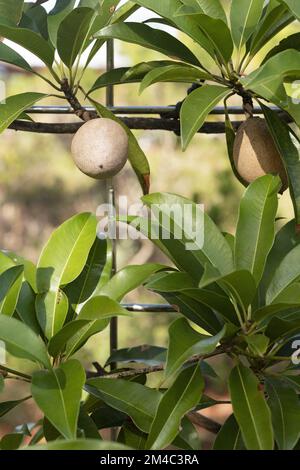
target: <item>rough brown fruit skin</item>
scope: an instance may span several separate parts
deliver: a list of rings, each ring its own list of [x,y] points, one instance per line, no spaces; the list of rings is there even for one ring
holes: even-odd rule
[[[280,156],[275,145],[266,123],[264,119],[256,117],[252,117],[245,121],[239,128],[235,139],[233,153],[234,162],[237,170],[240,175],[246,182],[250,183],[259,177],[268,174],[278,174],[282,181],[282,185],[281,192],[285,191],[288,186],[288,180],[285,169]]]
[[[124,166],[128,158],[128,135],[120,124],[110,119],[100,118],[88,121],[78,130],[73,139],[71,149],[73,159],[77,167],[85,174],[96,179],[102,179],[109,178],[117,174]]]

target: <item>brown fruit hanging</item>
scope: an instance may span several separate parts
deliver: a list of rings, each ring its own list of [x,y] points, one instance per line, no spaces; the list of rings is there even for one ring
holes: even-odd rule
[[[240,127],[237,132],[234,144],[233,157],[236,168],[241,177],[249,184],[259,177],[268,174],[277,174],[281,177],[282,185],[281,192],[285,191],[288,187],[288,180],[286,172],[279,153],[275,145],[265,120],[257,117],[249,117]]]
[[[101,118],[88,121],[78,130],[73,139],[71,150],[74,162],[79,169],[85,174],[96,179],[104,179],[112,177],[118,173],[124,166],[128,158],[128,147],[129,143],[127,134],[121,125],[110,119]]]

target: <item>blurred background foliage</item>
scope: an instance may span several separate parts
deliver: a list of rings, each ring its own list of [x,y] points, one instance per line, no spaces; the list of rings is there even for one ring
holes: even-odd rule
[[[91,180],[76,169],[70,157],[71,136],[60,136],[23,133],[8,130],[1,136],[0,155],[0,248],[12,250],[36,262],[43,246],[53,229],[73,214],[83,211],[95,212],[98,206],[106,201],[105,183]],[[136,135],[150,162],[152,174],[151,192],[166,191],[183,195],[205,205],[206,211],[223,230],[234,233],[238,204],[244,188],[233,176],[227,155],[225,137],[201,134],[196,136],[186,152],[182,153],[178,136],[162,131],[139,131]],[[141,314],[132,319],[121,319],[119,330],[120,348],[146,344],[167,345],[167,326],[174,317],[168,314]],[[164,105],[175,104],[185,97],[187,86],[179,84],[160,84],[150,87],[139,97],[137,85],[115,86],[115,104],[120,105]],[[118,267],[155,261],[166,262],[163,256],[155,250],[150,242],[121,241],[118,246]],[[48,91],[43,82],[37,78],[3,66],[0,70],[0,79],[5,82],[8,95],[29,91]],[[116,66],[125,66],[158,58],[159,54],[131,45],[116,43]],[[103,364],[109,355],[109,331],[107,330],[88,343],[80,357],[88,368],[95,360]],[[115,179],[116,195],[126,195],[130,203],[138,202],[141,193],[134,174],[128,164]],[[12,430],[17,424],[39,418],[29,401],[1,419],[0,436]],[[158,298],[141,288],[126,298],[127,302],[161,302]],[[21,383],[19,387],[6,387],[3,399],[16,399],[28,394]],[[208,409],[207,414],[222,422],[231,411],[227,405]],[[292,217],[292,208],[287,195],[282,195],[280,203],[280,215],[288,219]],[[89,69],[82,83],[84,89],[90,87],[103,70]],[[48,122],[56,122],[76,119],[68,116],[42,116],[32,115],[33,119]],[[215,358],[214,363],[221,377],[226,375],[226,364]],[[273,40],[273,46],[288,33],[294,32],[294,25]],[[213,386],[219,397],[227,397],[220,381],[218,386]],[[105,91],[93,95],[101,102],[105,103]],[[209,61],[204,52],[196,50],[202,61]],[[257,66],[267,50],[263,50],[257,57]],[[17,359],[10,359],[10,365],[18,367]],[[49,99],[44,104],[57,104],[57,100]],[[105,64],[105,50],[101,50],[103,61]],[[237,100],[230,104],[241,105]]]

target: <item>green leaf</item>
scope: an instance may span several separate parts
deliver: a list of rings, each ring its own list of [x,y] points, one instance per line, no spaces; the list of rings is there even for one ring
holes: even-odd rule
[[[32,397],[30,396],[29,396],[19,400],[8,401],[4,402],[0,402],[0,418],[4,416],[16,407],[26,401]]]
[[[107,378],[97,378],[93,379],[89,379],[85,388],[89,393],[101,399],[110,406],[128,415],[139,429],[145,432],[149,432],[161,395],[157,390],[151,389],[140,384],[133,382],[119,379],[115,380]]]
[[[7,348],[12,350],[14,356],[30,360],[34,362],[37,362],[48,368],[50,364],[45,345],[42,341],[28,326],[13,318],[2,315],[0,315],[0,339],[6,343]]]
[[[182,317],[173,322],[169,328],[169,345],[166,368],[165,371],[165,377],[167,378],[176,373],[188,359],[195,355],[206,355],[214,352],[225,333],[225,327],[215,336],[209,336],[198,333],[190,326],[188,321]]]
[[[279,0],[280,2],[285,4],[296,18],[299,20],[300,20],[300,6],[297,0]]]
[[[90,249],[93,244],[96,237],[96,218],[93,214],[87,213],[83,213],[73,217],[65,222],[57,229],[52,234],[40,256],[37,267],[37,288],[40,293],[47,292],[49,289],[56,290],[62,285],[72,282],[80,274],[86,263]]]
[[[0,314],[6,315],[10,317],[14,315],[18,301],[23,279],[23,270],[24,270],[23,266],[16,266],[16,268],[19,268],[19,275],[11,286],[11,287],[7,293],[6,296],[0,305]],[[0,276],[0,280],[1,282],[1,278]]]
[[[300,51],[300,32],[293,34],[282,40],[279,44],[269,51],[265,58],[264,57],[263,63],[264,63],[277,54],[287,50],[290,49],[294,49]]]
[[[124,129],[128,135],[129,139],[129,150],[128,157],[132,167],[136,174],[141,185],[144,194],[148,194],[150,185],[150,169],[148,161],[146,156],[134,135],[128,127],[117,117],[110,111],[105,107],[91,99],[90,100],[96,108],[97,112],[101,117],[111,119],[115,121],[121,125]]]
[[[257,26],[256,30],[248,42],[247,48],[253,58],[268,42],[288,25],[294,21],[292,14],[288,11],[285,5],[279,4],[277,0],[271,0],[267,7],[265,9],[265,14],[260,21]]]
[[[232,57],[233,49],[233,43],[231,34],[227,24],[225,24],[223,20],[213,18],[205,14],[201,14],[196,16],[196,20],[197,24],[202,32],[209,40],[213,47],[216,56],[219,60],[225,64],[227,64]]]
[[[159,2],[156,0],[136,0],[137,4],[150,10],[154,12],[163,18],[168,20],[180,30],[185,33],[189,36],[197,43],[202,47],[214,58],[214,50],[209,40],[199,27],[195,18],[193,18],[193,15],[187,16],[176,16],[177,13],[182,4],[180,0],[164,0],[163,2]]]
[[[0,104],[0,134],[11,125],[10,124],[22,114],[26,109],[31,107],[33,104],[48,96],[40,93],[23,93],[21,94],[12,96],[7,98],[5,102]],[[0,35],[1,33],[1,25],[0,27]]]
[[[230,14],[232,35],[235,44],[238,50],[241,50],[242,47],[246,42],[255,29],[261,17],[263,10],[264,4],[264,0],[232,0],[231,5],[231,10]]]
[[[3,391],[5,386],[4,377],[3,378],[2,374],[0,374],[0,395]]]
[[[296,281],[300,278],[300,271],[299,267],[300,257],[300,245],[298,245],[287,254],[282,261],[275,272],[267,291],[266,298],[267,304],[273,303],[273,304],[277,303],[277,300],[279,296],[285,289]]]
[[[95,35],[95,37],[106,39],[112,39],[112,38],[139,45],[143,47],[151,49],[166,55],[174,59],[181,60],[188,63],[199,66],[200,64],[196,57],[186,46],[173,36],[161,30],[156,30],[145,24],[126,22],[128,23],[119,23],[108,26]]]
[[[78,320],[78,319],[68,323],[51,338],[48,345],[48,351],[51,356],[55,358],[64,351],[66,345],[82,328],[91,322],[88,320]]]
[[[8,434],[3,437],[0,442],[0,449],[3,450],[8,450],[12,451],[13,450],[17,450],[21,445],[23,441],[24,437],[24,435],[20,433],[11,433],[13,434]]]
[[[230,94],[230,90],[224,87],[215,85],[204,85],[191,93],[185,100],[182,105],[180,114],[181,118],[181,138],[183,150],[186,150],[190,142],[199,129],[201,128],[207,116],[218,103],[224,98]]]
[[[274,242],[275,234],[275,220],[278,207],[278,193],[281,184],[278,176],[267,175],[257,179],[251,184],[244,194],[240,206],[235,242],[235,264],[237,269],[243,270],[247,270],[251,272],[257,284],[259,284],[265,268],[266,260]]]
[[[130,448],[121,444],[117,443],[88,439],[80,439],[76,440],[58,441],[44,445],[31,446],[22,450],[45,451],[56,451],[67,451],[65,450],[74,451],[97,451],[116,450],[120,450],[124,451],[130,450]]]
[[[95,14],[92,8],[83,8],[77,8],[71,11],[62,21],[58,29],[57,36],[57,50],[60,57],[66,66],[70,69],[73,65],[79,53],[82,51],[89,34],[92,20]]]
[[[150,207],[152,211],[151,223],[153,223],[155,228],[155,222],[160,221],[161,231],[164,235],[170,235],[171,240],[166,246],[172,246],[172,241],[176,242],[172,251],[171,256],[177,257],[179,252],[180,254],[180,262],[179,266],[197,281],[197,275],[201,277],[201,266],[209,264],[215,267],[223,274],[230,272],[233,268],[233,259],[231,249],[221,233],[214,223],[201,208],[191,201],[179,196],[166,193],[155,193],[142,198],[146,206]],[[158,233],[154,230],[153,239],[157,237]],[[160,242],[167,243],[162,237],[160,237]],[[190,262],[192,257],[193,263]],[[180,251],[178,246],[181,246]]]
[[[294,208],[295,216],[300,225],[300,186],[299,182],[300,174],[300,165],[299,142],[293,137],[289,127],[285,122],[278,117],[276,113],[269,108],[261,104],[262,109],[271,134],[274,140],[274,142],[281,157],[288,176],[290,192]]]
[[[253,335],[245,336],[244,338],[248,346],[250,353],[255,355],[257,356],[264,357],[265,354],[269,345],[270,339],[266,336],[262,334],[255,334]]]
[[[42,5],[35,4],[31,2],[24,5],[23,14],[20,24],[20,27],[30,29],[30,30],[40,34],[44,39],[48,40],[49,35],[48,34],[47,13],[45,9]]]
[[[173,442],[179,431],[181,420],[187,412],[193,409],[197,404],[201,398],[204,387],[204,381],[202,377],[199,363],[182,371],[173,384],[163,396],[159,403],[154,420],[152,424],[146,445],[153,450],[158,450],[163,449]]]
[[[268,61],[255,71],[249,74],[246,78],[242,78],[241,81],[246,89],[254,92],[265,99],[275,104],[290,114],[297,124],[299,125],[300,121],[300,114],[298,105],[295,103],[291,96],[288,95],[283,83],[288,80],[294,80],[299,74],[299,64],[300,52],[291,49],[280,53],[270,58]]]
[[[17,25],[21,19],[24,0],[9,0],[11,1],[4,0],[0,0],[0,16],[1,20],[5,20],[8,24]]]
[[[0,61],[14,65],[24,70],[31,72],[33,72],[32,68],[24,58],[10,47],[3,43],[1,43],[0,46]]]
[[[294,448],[300,437],[299,421],[300,415],[300,405],[298,396],[296,392],[285,384],[282,380],[268,377],[266,380],[266,388],[269,399],[268,400],[268,404],[271,410],[273,426],[276,440],[279,450],[291,450]]]
[[[125,267],[116,273],[104,286],[97,290],[95,294],[99,294],[107,296],[114,300],[121,301],[127,294],[135,289],[144,283],[149,279],[151,275],[166,268],[166,266],[159,264],[149,264],[142,265],[130,265]]]
[[[194,67],[190,67],[185,65],[180,65],[173,63],[175,64],[163,67],[155,68],[146,74],[141,82],[140,89],[141,94],[145,89],[154,84],[161,82],[176,82],[191,83],[195,82],[199,80],[207,80],[211,79],[210,75],[203,71]]]
[[[18,316],[22,321],[24,323],[30,327],[36,334],[40,334],[40,329],[39,324],[37,320],[35,306],[36,296],[31,287],[27,281],[23,281],[19,295],[18,302],[16,306],[16,311]]]
[[[136,450],[145,450],[146,441],[147,439],[147,435],[139,430],[136,426],[129,422],[124,424],[121,429],[118,436],[118,442],[119,442],[132,448]]]
[[[81,432],[86,439],[93,439],[102,440],[95,423],[92,419],[85,411],[81,406],[78,421],[78,431]]]
[[[62,328],[66,320],[69,306],[68,299],[65,294],[61,291],[49,291],[44,294],[39,294],[36,298],[36,304],[35,302],[37,318],[40,326],[46,337],[50,340]]]
[[[73,354],[92,336],[100,332],[107,327],[111,318],[115,316],[132,316],[128,311],[121,307],[119,303],[112,299],[104,295],[93,297],[88,301],[84,305],[76,319],[75,322],[81,320],[87,320],[90,322],[85,326],[84,326],[75,334],[72,337],[67,343],[66,352],[67,357],[69,357]]]
[[[214,443],[213,449],[222,451],[223,450],[243,450],[245,449],[242,437],[240,428],[233,413],[226,421],[219,432]]]
[[[14,42],[23,47],[32,53],[48,66],[51,70],[54,59],[54,48],[41,36],[37,33],[28,29],[24,28],[10,26],[1,23],[1,18],[0,21],[0,35],[9,40]]]
[[[8,294],[11,289],[22,274],[23,272],[23,266],[14,266],[4,271],[0,276],[0,302],[2,302]],[[0,307],[1,309],[2,310],[2,307]],[[0,312],[3,313],[2,311]],[[12,314],[14,313],[13,311]]]
[[[251,369],[242,365],[238,365],[232,371],[229,378],[229,386],[233,409],[235,417],[241,429],[243,439],[248,450],[273,450],[274,445],[273,438],[273,432],[271,420],[271,415],[263,395],[263,391],[259,389],[259,381]]]
[[[226,14],[221,4],[220,0],[181,0],[184,5],[189,8],[192,13],[193,10],[193,14],[201,14],[203,13],[213,18],[220,19],[227,23],[227,19]]]
[[[60,25],[64,18],[73,10],[76,0],[57,0],[54,8],[49,12],[48,17],[48,28],[49,36],[53,45],[56,46],[57,42],[57,33]]]
[[[79,361],[75,360],[71,360],[62,364],[59,368],[48,371],[39,371],[34,373],[32,377],[32,394],[35,401],[48,419],[59,432],[67,439],[74,439],[76,436],[82,389],[85,382],[85,372]]]
[[[91,296],[102,288],[110,278],[111,276],[112,256],[110,243],[106,240],[102,240],[97,237],[90,250],[86,263],[80,275],[72,282],[67,285],[64,289],[74,312],[78,313],[82,304],[88,300]]]

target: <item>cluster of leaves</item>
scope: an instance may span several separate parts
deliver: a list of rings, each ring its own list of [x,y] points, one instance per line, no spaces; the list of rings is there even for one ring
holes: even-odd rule
[[[178,196],[160,193],[144,197],[144,204],[162,208],[157,220],[154,241],[170,258],[177,268],[154,264],[126,267],[111,278],[111,256],[108,242],[96,238],[96,218],[90,214],[81,214],[70,219],[55,231],[43,250],[36,267],[12,253],[1,253],[1,288],[0,340],[4,341],[11,355],[34,362],[36,370],[30,375],[1,366],[2,374],[31,382],[31,396],[18,401],[0,403],[0,412],[2,416],[20,403],[32,397],[45,416],[44,420],[35,424],[37,430],[30,441],[32,446],[44,437],[49,443],[49,448],[97,447],[110,448],[112,444],[94,441],[100,439],[99,429],[119,427],[118,445],[138,449],[162,449],[170,445],[183,449],[199,449],[201,445],[189,418],[190,414],[219,403],[205,394],[206,376],[215,377],[215,373],[206,359],[225,353],[232,363],[228,386],[233,412],[216,437],[214,448],[220,449],[292,449],[299,443],[300,385],[298,370],[291,360],[291,343],[299,331],[299,272],[300,240],[295,234],[295,221],[291,221],[275,234],[276,215],[280,185],[279,177],[268,175],[257,180],[249,186],[241,202],[236,235],[222,234],[210,218],[204,213],[204,243],[187,252],[186,243],[199,243],[194,231],[201,209],[190,201]],[[169,327],[169,349],[151,346],[116,351],[106,362],[100,376],[87,378],[81,363],[72,357],[91,336],[102,331],[113,316],[130,316],[129,312],[119,303],[125,294],[142,284],[178,307],[179,315]],[[13,434],[4,437],[0,444],[3,449],[19,447],[25,434],[32,434],[32,429],[25,425]],[[158,373],[163,369],[164,373],[159,388],[150,387],[147,373]],[[151,239],[146,220],[139,217],[129,221]],[[183,210],[187,205],[193,210],[189,223],[183,223]],[[119,367],[110,372],[105,368],[117,363]],[[83,389],[89,393],[88,398],[82,402]],[[178,228],[182,229],[182,237],[178,237]]]
[[[131,22],[109,25],[96,34],[103,39],[114,38],[146,47],[171,57],[173,61],[155,61],[138,64],[131,68],[120,68],[101,76],[96,82],[91,92],[110,84],[141,82],[140,87],[141,91],[158,82],[178,82],[195,83],[200,86],[189,94],[183,102],[180,112],[182,148],[186,149],[195,134],[199,130],[214,107],[223,99],[226,108],[228,98],[236,94],[242,97],[245,103],[256,101],[261,108],[288,175],[291,195],[294,205],[297,222],[300,222],[299,184],[300,178],[299,149],[299,139],[292,132],[289,126],[267,104],[274,104],[283,110],[298,127],[300,123],[299,106],[293,97],[294,88],[289,85],[299,78],[299,63],[300,53],[299,44],[300,32],[287,37],[268,53],[258,68],[247,75],[248,67],[253,67],[253,60],[262,49],[280,32],[291,23],[300,19],[300,8],[297,1],[289,0],[231,0],[229,16],[225,11],[220,0],[168,0],[161,2],[154,0],[136,0],[136,4],[152,11],[160,17],[153,18],[142,24]],[[208,70],[192,52],[172,35],[150,26],[145,23],[157,23],[167,25],[187,35],[213,59],[217,74],[212,70]],[[235,170],[232,154],[235,132],[228,115],[226,118],[226,130],[229,155],[234,173],[243,182]]]
[[[74,108],[74,99],[82,90],[80,85],[85,72],[92,60],[107,41],[96,37],[96,33],[106,26],[122,22],[139,8],[134,2],[128,1],[117,9],[120,0],[66,0],[57,0],[53,9],[49,12],[38,2],[25,3],[21,0],[13,0],[9,2],[2,0],[0,4],[0,36],[24,48],[41,60],[45,67],[45,73],[39,73],[17,52],[5,43],[0,42],[0,62],[8,63],[39,76],[43,80],[50,86],[50,94],[32,92],[28,92],[8,97],[5,104],[1,103],[0,114],[0,132],[4,131],[16,119],[30,119],[25,111],[37,102],[54,94],[57,98],[69,100]],[[150,171],[147,159],[131,131],[126,128],[130,139],[129,160],[141,184],[144,193],[148,192]],[[100,116],[116,119],[105,107],[101,107]],[[87,59],[81,58],[88,48],[89,52]],[[77,105],[81,104],[76,100]]]

